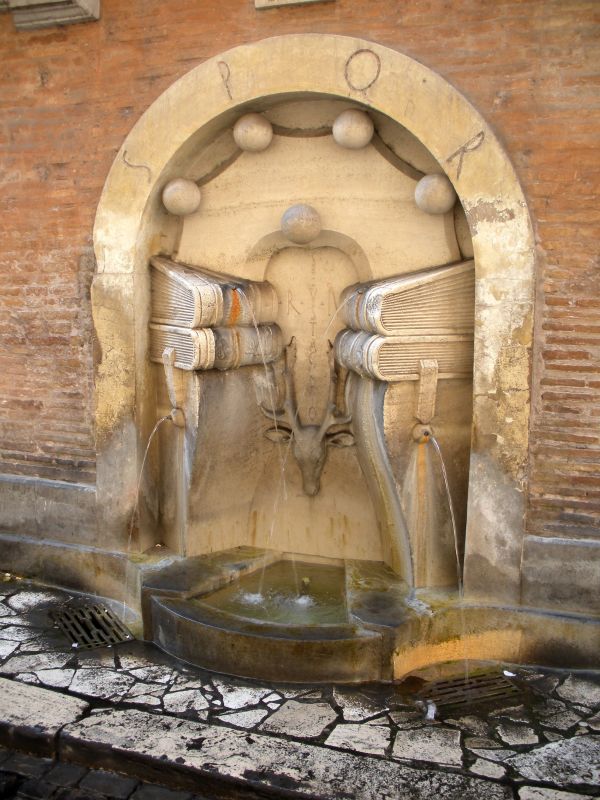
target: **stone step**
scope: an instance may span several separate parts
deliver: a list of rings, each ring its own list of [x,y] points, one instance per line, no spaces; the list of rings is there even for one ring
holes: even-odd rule
[[[83,720],[67,725],[60,735],[60,758],[86,765],[108,769],[149,780],[165,782],[170,786],[204,792],[218,798],[263,798],[267,797],[312,798],[343,798],[347,800],[429,800],[433,797],[456,800],[511,800],[513,790],[508,786],[456,773],[419,769],[407,765],[268,736],[155,715],[135,710],[100,710]]]

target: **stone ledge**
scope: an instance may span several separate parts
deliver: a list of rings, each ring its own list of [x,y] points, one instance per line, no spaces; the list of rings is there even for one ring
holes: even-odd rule
[[[0,744],[9,747],[34,752],[41,755],[55,755],[57,736],[66,724],[77,722],[89,709],[89,704],[85,701],[27,684],[12,681],[4,678],[0,678]]]
[[[60,734],[60,758],[92,766],[106,768],[150,780],[167,780],[170,786],[195,789],[201,784],[204,792],[214,792],[217,797],[343,797],[348,799],[377,800],[388,796],[398,800],[422,800],[433,797],[454,798],[462,800],[509,800],[513,794],[509,787],[454,773],[415,768],[366,756],[359,756],[254,733],[241,732],[132,710],[100,710],[84,720],[67,725]]]

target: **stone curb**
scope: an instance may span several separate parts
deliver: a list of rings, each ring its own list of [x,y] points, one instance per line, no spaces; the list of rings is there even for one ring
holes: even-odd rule
[[[366,756],[359,756],[253,733],[247,733],[134,710],[107,710],[96,711],[85,719],[67,724],[60,734],[59,755],[61,759],[113,770],[149,780],[167,782],[170,786],[210,792],[218,798],[240,797],[341,798],[348,800],[423,800],[435,797],[451,800],[506,800],[513,797],[510,787],[455,773],[423,770]]]
[[[0,745],[10,748],[24,750],[40,755],[55,755],[58,736],[65,725],[81,719],[89,710],[90,706],[84,700],[27,684],[16,682],[0,677]]]

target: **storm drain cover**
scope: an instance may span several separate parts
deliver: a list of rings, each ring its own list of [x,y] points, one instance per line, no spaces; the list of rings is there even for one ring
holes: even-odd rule
[[[521,691],[501,673],[494,672],[433,682],[423,690],[422,695],[426,700],[434,703],[439,708],[458,708],[481,704],[509,702],[513,702],[520,697]]]
[[[110,609],[100,603],[76,606],[66,606],[53,614],[54,621],[71,640],[74,647],[85,649],[96,648],[131,640],[135,638]]]

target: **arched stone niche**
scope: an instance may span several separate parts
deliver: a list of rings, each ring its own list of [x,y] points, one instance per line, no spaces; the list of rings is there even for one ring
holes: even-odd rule
[[[513,604],[519,602],[521,550],[524,522],[533,296],[534,253],[532,231],[526,204],[512,165],[489,126],[459,92],[431,70],[396,51],[356,38],[311,34],[278,37],[233,49],[205,62],[177,81],[152,104],[127,137],[108,175],[97,213],[93,238],[98,266],[92,289],[93,313],[100,355],[96,378],[99,546],[126,551],[140,465],[156,413],[155,371],[148,363],[149,255],[173,249],[180,236],[180,222],[166,213],[159,197],[166,182],[182,173],[186,164],[222,130],[247,110],[260,110],[290,98],[341,98],[388,117],[411,132],[431,153],[453,184],[466,213],[473,244],[476,272],[476,294],[473,419],[465,557],[465,587],[468,598]],[[153,499],[150,487],[142,503],[151,510]],[[142,550],[153,544],[142,537],[135,546]]]

